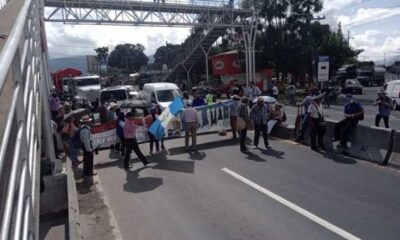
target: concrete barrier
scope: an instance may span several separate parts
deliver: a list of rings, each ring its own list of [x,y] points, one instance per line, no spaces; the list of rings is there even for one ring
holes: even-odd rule
[[[366,160],[381,164],[387,159],[391,164],[398,164],[400,167],[400,132],[395,132],[390,129],[371,127],[361,125],[357,125],[350,135],[348,145],[349,147],[348,154],[353,157]],[[337,121],[326,120],[327,131],[324,137],[324,143],[327,149],[331,151],[337,151],[336,146],[339,143],[333,143],[332,139],[334,136],[334,131]],[[294,126],[286,125],[281,125],[271,134],[284,139],[293,139],[295,136]],[[310,145],[310,140],[309,129],[305,135],[304,145]],[[391,141],[392,135],[394,133],[394,141]]]

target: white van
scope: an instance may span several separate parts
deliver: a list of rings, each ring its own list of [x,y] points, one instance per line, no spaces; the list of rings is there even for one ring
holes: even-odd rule
[[[123,102],[123,101],[134,97],[135,90],[134,90],[133,86],[127,85],[119,85],[121,86],[116,86],[105,88],[101,91],[100,96],[100,101],[103,102],[109,102],[111,98],[111,96],[119,103]]]
[[[161,107],[163,109],[167,108],[172,101],[178,96],[182,97],[183,95],[181,91],[177,85],[172,83],[146,83],[143,87],[143,92],[145,93],[145,97],[150,101],[155,104],[159,104]]]
[[[393,102],[393,109],[396,110],[400,109],[400,80],[392,80],[394,81],[387,82],[383,87],[385,90],[387,94],[387,96],[391,98]]]

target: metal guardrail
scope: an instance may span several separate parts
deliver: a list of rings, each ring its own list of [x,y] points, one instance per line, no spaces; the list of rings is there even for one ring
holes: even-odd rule
[[[0,0],[0,11],[8,2],[8,0]]]
[[[12,95],[9,107],[8,114],[2,117],[7,117],[5,130],[3,134],[0,149],[0,177],[8,180],[1,186],[5,191],[4,201],[0,201],[0,240],[38,239],[39,225],[39,190],[40,162],[42,135],[48,149],[52,149],[52,142],[50,126],[50,117],[47,100],[48,84],[50,75],[47,70],[47,55],[42,48],[45,43],[43,13],[44,4],[42,0],[25,0],[6,42],[0,56],[0,95],[7,94]],[[12,94],[4,92],[6,83],[10,83],[14,86]],[[4,168],[6,161],[11,164],[11,168]],[[48,157],[55,156],[50,153]],[[42,127],[46,130],[41,132]]]

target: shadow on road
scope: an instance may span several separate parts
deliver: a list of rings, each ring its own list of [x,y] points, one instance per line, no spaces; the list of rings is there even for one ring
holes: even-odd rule
[[[229,146],[237,145],[238,143],[238,142],[232,139],[226,139],[224,140],[199,144],[195,145],[198,150],[207,150]],[[183,146],[181,147],[170,148],[169,151],[170,155],[177,155],[182,154],[187,152]]]
[[[337,154],[339,153],[329,152],[321,152],[324,158],[330,159],[338,163],[347,164],[356,164],[357,162],[357,161],[350,157],[347,157],[343,155]]]
[[[127,175],[126,180],[127,182],[123,185],[123,189],[126,191],[135,193],[146,192],[151,191],[157,188],[163,184],[163,182],[162,178],[152,177],[140,177],[139,174],[140,171],[146,168],[147,167],[143,167],[133,171],[129,170],[125,170]]]
[[[266,160],[255,154],[251,152],[245,152],[247,153],[243,153],[245,154],[245,158],[249,160],[251,160],[257,162],[266,162]]]
[[[269,156],[276,157],[274,158],[280,159],[284,159],[283,156],[286,153],[284,152],[275,150],[270,148],[271,149],[261,149],[262,154]]]
[[[156,157],[152,158],[152,162],[157,163],[156,165],[152,167],[154,169],[171,171],[187,173],[194,173],[194,163],[193,161],[175,160],[171,159],[167,159],[167,156],[163,154],[159,154],[161,155],[156,155]]]
[[[197,151],[191,152],[189,152],[189,158],[193,160],[202,160],[206,157],[206,153],[204,152],[200,152],[196,150]]]

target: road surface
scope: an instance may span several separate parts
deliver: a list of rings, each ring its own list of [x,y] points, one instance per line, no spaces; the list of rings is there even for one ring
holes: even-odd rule
[[[198,136],[198,152],[189,155],[182,149],[183,139],[168,140],[165,144],[169,152],[151,157],[152,162],[145,168],[132,153],[131,170],[124,170],[117,154],[105,150],[95,157],[96,167],[102,187],[123,238],[128,239],[202,240],[207,239],[258,239],[263,240],[280,239],[325,239],[373,239],[398,240],[400,235],[400,172],[389,168],[385,168],[366,162],[331,154],[324,154],[310,151],[308,147],[287,141],[275,139],[271,141],[272,151],[252,149],[249,154],[240,153],[238,145],[233,143],[229,136],[222,137],[215,135]],[[148,144],[140,145],[144,153],[148,153]]]

